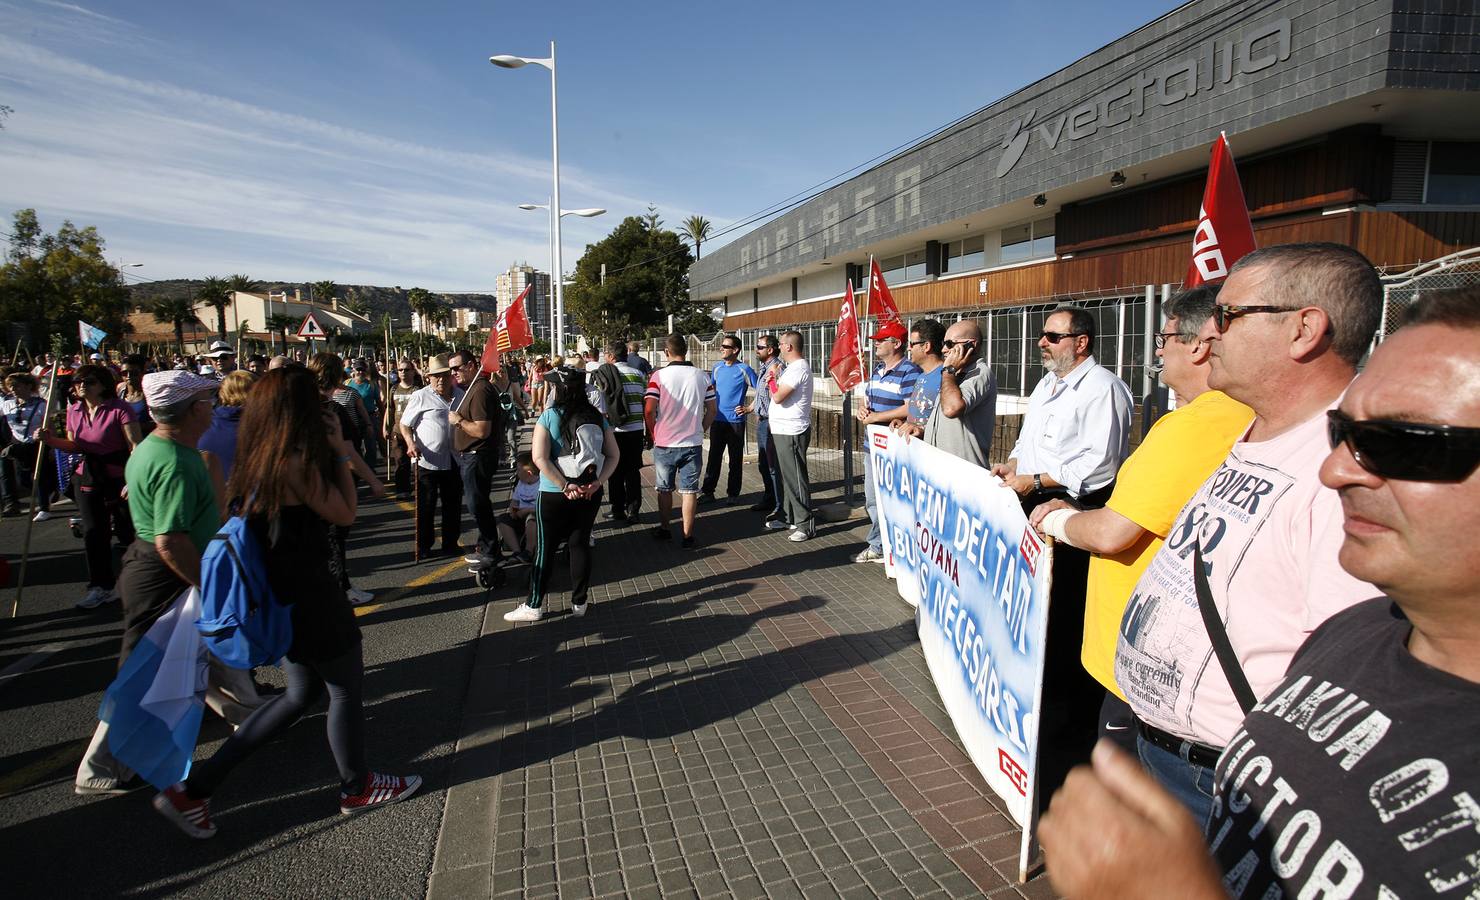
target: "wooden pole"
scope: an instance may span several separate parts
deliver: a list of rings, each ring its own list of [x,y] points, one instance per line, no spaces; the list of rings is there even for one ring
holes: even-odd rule
[[[386,396],[382,397],[382,404],[389,413],[388,417],[391,423],[386,435],[386,476],[387,484],[393,484],[393,466],[392,461],[394,436],[397,424],[394,406],[394,394],[391,389],[389,371],[383,376]],[[388,326],[384,334],[386,352],[385,364],[388,369],[394,369],[394,364],[390,357],[390,330]]]
[[[37,504],[33,503],[32,508],[28,509],[26,528],[23,540],[21,560],[18,571],[16,594],[12,608],[12,618],[16,618],[22,601],[25,584],[34,519]],[[58,362],[52,366],[47,393],[44,403],[42,423],[44,428],[49,426],[51,403],[55,390],[57,370],[61,367]],[[33,467],[32,494],[33,500],[39,496],[41,467],[46,455],[46,445],[38,442],[36,457]]]

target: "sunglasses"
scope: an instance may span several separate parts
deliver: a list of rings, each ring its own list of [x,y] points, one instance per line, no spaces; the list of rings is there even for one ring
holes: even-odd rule
[[[1213,311],[1213,318],[1218,332],[1226,331],[1228,325],[1233,319],[1250,314],[1269,314],[1296,311],[1300,307],[1282,307],[1266,305],[1248,305],[1244,306],[1221,304],[1215,304]]]
[[[927,340],[915,340],[908,342],[908,346],[912,347],[924,345],[928,345],[930,342]]]
[[[1332,448],[1345,444],[1355,460],[1366,471],[1385,479],[1438,482],[1457,482],[1465,480],[1480,466],[1480,429],[1376,419],[1356,420],[1338,410],[1327,412],[1328,438]]]
[[[977,342],[973,340],[956,340],[948,339],[943,341],[943,348],[950,349],[957,347],[961,347],[968,350],[974,347]]]
[[[1072,332],[1066,333],[1047,331],[1041,331],[1040,338],[1046,340],[1052,344],[1056,344],[1066,338],[1076,337],[1085,334]]]
[[[1157,333],[1153,334],[1154,349],[1159,350],[1164,349],[1168,340],[1179,339],[1180,335],[1174,331],[1167,333]]]
[[[727,350],[738,350],[742,349],[739,346],[735,345],[722,344],[720,349]]]

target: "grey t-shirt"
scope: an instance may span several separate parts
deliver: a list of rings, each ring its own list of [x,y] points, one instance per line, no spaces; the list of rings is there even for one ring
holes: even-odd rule
[[[945,416],[939,401],[933,407],[925,425],[924,439],[930,444],[944,451],[982,467],[987,467],[995,423],[996,390],[995,377],[985,362],[979,359],[957,375],[957,383],[966,407],[957,418]]]

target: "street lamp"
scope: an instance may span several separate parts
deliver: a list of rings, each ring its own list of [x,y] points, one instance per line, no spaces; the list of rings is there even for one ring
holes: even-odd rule
[[[556,210],[560,210],[560,193],[558,135],[558,119],[555,41],[550,42],[550,56],[546,58],[530,58],[511,55],[496,55],[489,58],[490,63],[501,68],[517,69],[530,64],[542,66],[551,72],[552,143],[552,195],[551,206]],[[560,215],[551,214],[554,249],[553,277],[556,311],[554,351],[559,352],[563,349],[563,277],[560,220],[564,213]]]
[[[549,230],[552,256],[552,284],[557,281],[563,286],[565,282],[559,255],[556,249],[559,232],[557,220],[551,211],[549,218],[550,222]],[[558,322],[560,331],[563,335],[563,289],[556,293],[552,293],[552,322]],[[586,208],[570,210],[560,209],[560,218],[572,215],[589,218],[604,214],[606,210],[602,208]],[[526,203],[518,205],[520,209],[530,211],[543,209],[549,211],[553,210],[552,204],[541,204]]]

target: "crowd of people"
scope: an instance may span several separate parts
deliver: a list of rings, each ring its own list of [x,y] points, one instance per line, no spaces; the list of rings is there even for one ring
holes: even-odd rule
[[[1259,249],[1238,262],[1224,284],[1191,288],[1172,299],[1154,339],[1157,375],[1176,401],[1131,450],[1134,401],[1124,382],[1095,359],[1096,319],[1070,302],[1047,314],[1037,343],[1045,373],[1030,394],[1013,447],[993,457],[998,389],[975,321],[888,323],[871,336],[875,360],[856,417],[980,466],[1016,494],[1033,528],[1054,542],[1038,770],[1047,871],[1060,891],[1075,896],[1400,896],[1472,886],[1480,876],[1480,765],[1472,741],[1480,729],[1480,571],[1463,550],[1463,536],[1480,525],[1480,290],[1430,293],[1367,360],[1382,309],[1382,287],[1370,262],[1345,245],[1300,243]],[[588,614],[597,514],[621,527],[640,523],[644,453],[651,450],[656,498],[652,537],[692,548],[701,504],[740,502],[746,434],[755,434],[762,527],[803,543],[818,533],[807,468],[815,388],[802,334],[789,330],[757,338],[752,366],[737,335],[722,335],[719,361],[707,371],[691,364],[685,339],[670,335],[657,369],[622,340],[577,357],[535,358],[485,373],[470,352],[395,362],[392,373],[326,353],[238,370],[229,351],[192,371],[137,358],[53,361],[5,374],[3,502],[11,514],[27,496],[39,522],[65,492],[80,511],[90,608],[123,597],[126,654],[184,585],[198,581],[200,552],[228,510],[247,515],[266,546],[273,587],[292,605],[295,636],[281,695],[222,676],[212,683],[239,711],[234,737],[154,805],[192,836],[213,834],[207,802],[232,768],[328,689],[330,746],[340,770],[342,811],[360,811],[414,793],[418,779],[377,774],[366,763],[359,640],[351,605],[370,596],[350,586],[344,554],[361,484],[374,496],[386,490],[369,462],[388,452],[392,483],[416,496],[415,552],[422,560],[460,556],[471,565],[528,565],[528,595],[505,619],[539,621],[561,547],[570,569],[572,614]],[[79,793],[115,793],[131,786],[100,728],[77,775]],[[66,364],[64,430],[43,421],[37,377]],[[871,470],[865,469],[868,534],[855,562],[881,563],[886,553]],[[515,476],[507,509],[493,504],[495,473],[508,466]],[[62,463],[27,487],[25,471],[48,450]],[[532,419],[529,450],[520,452],[518,422]],[[476,529],[473,544],[460,543],[464,510]],[[127,546],[119,569],[110,546]]]

